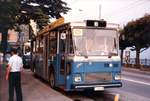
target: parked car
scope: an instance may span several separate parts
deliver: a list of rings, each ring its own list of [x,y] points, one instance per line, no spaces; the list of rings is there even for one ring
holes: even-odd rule
[[[32,55],[23,55],[23,67],[26,68],[30,68],[31,56]]]

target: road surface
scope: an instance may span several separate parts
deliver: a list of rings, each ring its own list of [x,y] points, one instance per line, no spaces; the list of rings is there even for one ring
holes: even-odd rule
[[[85,92],[65,92],[61,90],[55,90],[51,89],[49,85],[44,81],[43,80],[36,77],[33,74],[29,69],[25,70],[24,70],[22,74],[22,81],[23,97],[24,101],[113,101],[115,95],[119,94],[120,101],[150,101],[150,73],[136,72],[128,70],[123,71],[122,76],[123,87],[121,88],[115,88],[107,89],[103,92],[83,91]],[[8,99],[8,88],[7,81],[4,80],[4,69],[3,71],[1,67],[0,72],[0,101],[7,101]]]

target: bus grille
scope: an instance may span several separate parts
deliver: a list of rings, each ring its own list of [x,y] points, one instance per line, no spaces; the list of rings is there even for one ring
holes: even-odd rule
[[[111,82],[112,80],[112,74],[110,73],[89,73],[85,74],[85,82],[90,83],[94,83],[99,82],[103,83],[104,81],[104,83],[107,82]]]

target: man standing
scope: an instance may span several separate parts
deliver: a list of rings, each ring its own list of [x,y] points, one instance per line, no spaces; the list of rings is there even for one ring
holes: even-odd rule
[[[21,81],[21,72],[23,65],[22,58],[17,55],[17,50],[15,49],[13,49],[11,53],[12,55],[9,60],[8,63],[8,65],[6,75],[6,80],[9,80],[9,101],[14,101],[14,88],[16,92],[16,95],[17,101],[22,101],[22,96]]]

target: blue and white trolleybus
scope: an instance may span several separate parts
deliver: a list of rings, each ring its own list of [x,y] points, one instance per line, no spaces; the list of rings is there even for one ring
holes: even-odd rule
[[[107,88],[120,87],[122,86],[121,79],[121,62],[119,54],[119,34],[117,29],[113,28],[107,28],[107,23],[103,20],[86,20],[82,22],[74,22],[64,23],[62,18],[45,27],[46,28],[41,31],[38,34],[32,41],[32,69],[36,74],[44,79],[49,82],[52,88],[57,87],[64,89],[66,91],[92,89],[96,91],[99,90],[103,90]]]

